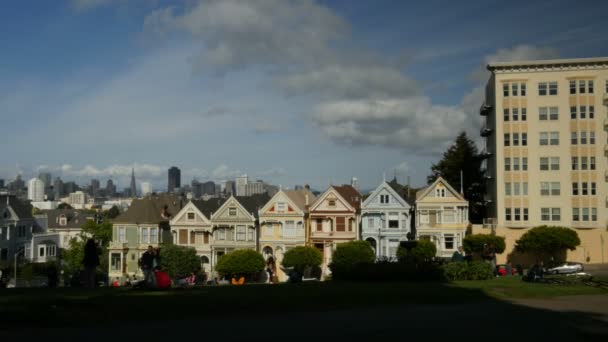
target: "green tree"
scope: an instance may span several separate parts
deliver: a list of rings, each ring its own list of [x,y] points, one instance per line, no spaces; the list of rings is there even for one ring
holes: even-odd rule
[[[284,256],[282,263],[283,267],[293,267],[297,271],[302,274],[306,268],[311,267],[320,267],[323,258],[321,252],[317,248],[306,246],[299,246],[294,248],[287,251]]]
[[[254,250],[246,249],[236,250],[221,257],[217,263],[216,270],[220,275],[228,278],[245,276],[246,277],[251,277],[262,271],[265,265],[264,259],[261,254]]]
[[[70,239],[68,248],[61,251],[61,258],[63,263],[63,267],[64,271],[68,274],[72,274],[83,269],[82,261],[84,256],[84,249],[85,241],[82,236]],[[101,255],[100,260],[101,262]]]
[[[63,209],[61,210],[71,209],[69,210],[73,209],[73,207],[67,203],[64,202],[60,203],[57,207],[57,209]]]
[[[530,229],[516,242],[515,251],[523,253],[529,253],[546,262],[552,261],[556,263],[565,261],[567,250],[575,250],[581,243],[576,231],[572,229],[564,227],[548,226],[541,226]]]
[[[332,256],[332,261],[329,266],[332,272],[332,276],[337,279],[346,279],[352,277],[352,272],[361,264],[370,264],[375,262],[375,254],[369,242],[365,241],[352,241],[344,243],[338,245]]]
[[[462,186],[465,198],[469,201],[469,217],[471,221],[477,223],[481,221],[485,214],[485,205],[484,201],[485,187],[483,180],[483,173],[481,169],[482,159],[476,146],[473,140],[470,139],[465,132],[461,132],[457,137],[455,141],[443,155],[442,159],[431,167],[431,174],[426,178],[429,184],[433,182],[440,176],[452,185],[456,190],[460,190],[461,184],[461,171],[463,180]]]
[[[120,211],[118,207],[114,205],[108,210],[104,212],[104,216],[109,219],[113,219],[119,216],[121,212]]]
[[[412,262],[416,263],[421,262],[425,262],[429,261],[436,256],[436,252],[437,252],[435,244],[433,242],[426,240],[418,240],[412,244],[416,244],[409,250],[401,245],[397,250],[397,257],[400,262]]]
[[[102,247],[107,247],[112,238],[112,225],[110,222],[104,221],[99,224],[92,220],[87,220],[82,227],[83,232],[95,240],[101,243]]]
[[[488,248],[493,245],[494,249],[494,252],[498,254],[503,253],[506,247],[505,242],[505,238],[500,236],[496,236],[487,234],[476,234],[467,236],[463,240],[463,248],[465,252],[472,255],[476,258],[484,257],[484,253],[488,253],[490,252]]]
[[[194,248],[175,245],[166,245],[161,250],[160,255],[161,269],[168,273],[171,278],[176,279],[182,278],[188,276],[192,273],[198,273],[201,268],[201,259],[196,255],[196,251]]]

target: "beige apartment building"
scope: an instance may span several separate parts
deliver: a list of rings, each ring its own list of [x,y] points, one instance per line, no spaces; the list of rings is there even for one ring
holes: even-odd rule
[[[504,262],[518,238],[530,228],[542,225],[566,226],[576,230],[581,238],[581,246],[567,255],[569,260],[593,263],[608,263],[608,137],[608,118],[606,106],[608,102],[608,58],[586,58],[493,63],[488,65],[491,75],[486,87],[486,98],[479,113],[487,118],[480,134],[486,138],[486,148],[483,153],[486,158],[487,203],[490,209],[484,227],[495,229],[497,235],[506,237],[507,249],[498,262]]]

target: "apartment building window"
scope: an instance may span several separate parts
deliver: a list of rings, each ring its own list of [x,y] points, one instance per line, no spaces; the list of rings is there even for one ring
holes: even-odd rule
[[[119,242],[122,243],[126,242],[126,228],[124,227],[119,227]]]
[[[545,157],[541,157],[540,160],[540,170],[543,171],[549,170],[549,158]]]
[[[528,221],[529,217],[528,208],[523,208],[523,219],[524,221]]]
[[[541,146],[545,146],[549,144],[549,133],[547,132],[540,132],[539,137],[539,145]]]
[[[550,160],[550,166],[551,170],[557,171],[555,170],[560,170],[560,166],[559,157],[551,157]]]
[[[512,208],[505,208],[505,220],[507,221],[511,221],[512,218],[511,213],[512,215],[511,209]]]
[[[570,94],[576,94],[576,81],[574,80],[570,80],[569,83]]]
[[[579,183],[575,182],[573,183],[572,184],[572,195],[574,196],[578,196],[579,192],[578,188],[578,184]]]
[[[608,93],[608,80],[606,80],[605,83],[605,93]]]
[[[505,121],[509,121],[509,110],[510,109],[506,108],[504,109],[503,110],[503,120]]]
[[[593,94],[594,92],[594,81],[592,80],[590,80],[587,82],[588,86],[588,92],[589,94]]]
[[[519,119],[519,109],[517,108],[513,108],[512,111],[513,121],[518,121]]]
[[[577,137],[577,132],[571,132],[571,145],[577,145],[578,138]]]
[[[511,159],[509,158],[505,158],[505,163],[504,167],[505,171],[510,171],[511,169]]]
[[[572,163],[571,161],[571,166],[572,170],[577,170],[578,168],[578,157],[571,157]]]
[[[513,183],[513,192],[514,196],[520,196],[520,188],[521,184],[517,182],[515,183]]]
[[[559,111],[558,107],[550,107],[549,110],[549,119],[553,121],[558,120],[559,118]]]
[[[508,97],[509,95],[509,84],[505,83],[503,85],[503,95],[504,97]]]
[[[246,226],[242,225],[236,227],[236,240],[239,241],[245,241],[246,239]],[[291,222],[291,227],[294,231],[295,233],[295,229],[293,226],[294,221],[287,221],[286,224],[284,232],[286,236],[293,236],[291,235],[287,235],[288,227],[289,222]]]
[[[523,182],[522,185],[522,192],[523,196],[528,196],[528,184],[527,182]]]
[[[519,133],[513,133],[513,146],[519,146]]]
[[[521,145],[523,146],[527,146],[527,133],[521,133]]]
[[[579,208],[573,208],[572,211],[572,220],[575,221],[579,221]]]
[[[550,145],[559,145],[559,132],[550,132]]]
[[[549,95],[557,95],[558,93],[558,83],[556,82],[549,82]]]
[[[589,160],[589,169],[592,170],[596,170],[596,158],[594,157],[590,157]]]
[[[594,145],[595,143],[595,133],[594,131],[590,131],[589,134],[589,144]]]
[[[589,106],[589,119],[593,119],[594,117],[594,106]]]
[[[522,171],[527,171],[528,169],[528,159],[527,157],[523,157],[522,160]]]
[[[586,106],[580,106],[579,109],[579,116],[581,119],[585,119],[586,117]]]
[[[521,83],[520,86],[520,92],[521,96],[526,96],[526,85],[525,83]]]
[[[551,219],[551,209],[549,208],[541,208],[541,220],[544,221],[550,221]]]
[[[512,92],[512,96],[518,96],[518,84],[516,83],[512,83],[511,86]]]
[[[548,108],[546,107],[540,107],[539,110],[539,120],[543,121],[548,120]]]
[[[581,194],[584,196],[588,195],[588,184],[587,182],[583,182],[581,183],[582,187],[581,190]]]
[[[576,108],[578,107],[574,106],[572,106],[570,107],[571,119],[576,119],[577,117],[577,113]]]
[[[545,82],[538,84],[538,95],[541,96],[546,96],[547,94],[548,84]]]
[[[588,168],[588,163],[587,165],[588,159],[588,157],[581,157],[581,170],[587,170]]]
[[[509,133],[505,133],[504,136],[504,146],[506,147],[510,146],[510,135]]]
[[[591,184],[591,195],[595,195],[597,194],[596,191],[596,183],[594,182],[589,183]]]
[[[583,131],[581,132],[580,133],[580,144],[584,145],[587,144],[587,132]]]
[[[592,221],[597,221],[597,208],[591,208],[591,217]]]
[[[505,196],[511,196],[511,183],[509,182],[505,182]]]
[[[586,89],[586,82],[584,80],[580,80],[579,83],[579,94],[584,94]]]
[[[527,121],[527,108],[521,108],[521,120],[523,121]]]
[[[514,211],[514,220],[516,221],[520,221],[521,219],[521,209],[519,208],[515,208]]]
[[[589,221],[589,208],[582,208],[582,221]]]
[[[548,182],[541,182],[541,188],[540,192],[541,196],[549,196],[550,194],[550,183]]]
[[[520,158],[516,157],[514,158],[513,159],[513,171],[519,171],[520,169]]]
[[[561,209],[559,208],[551,208],[551,220],[554,221],[560,221],[561,219]]]

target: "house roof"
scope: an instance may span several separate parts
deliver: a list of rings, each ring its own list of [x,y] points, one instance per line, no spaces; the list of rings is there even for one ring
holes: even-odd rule
[[[216,211],[225,203],[226,199],[220,198],[211,198],[207,200],[192,200],[192,202],[209,220],[212,214]]]
[[[343,199],[347,201],[353,208],[358,209],[360,208],[361,200],[362,196],[355,188],[350,185],[344,185],[340,186],[332,186],[340,195]]]
[[[270,200],[270,196],[266,193],[261,194],[257,194],[250,196],[240,196],[234,197],[248,212],[253,214],[256,218],[260,217],[258,211]]]
[[[514,61],[508,62],[496,62],[487,64],[487,69],[491,71],[498,68],[514,67],[529,66],[541,66],[564,65],[574,65],[595,64],[608,63],[608,57],[597,57],[593,58],[583,58],[563,59],[541,60]]]
[[[49,228],[80,228],[88,220],[94,220],[94,215],[77,210],[71,209],[55,209],[53,210],[44,211],[47,217],[47,223]],[[60,225],[59,218],[64,214],[67,220],[67,225]]]
[[[113,220],[113,223],[120,223],[135,224],[133,223],[157,224],[169,221],[172,216],[176,215],[186,204],[185,198],[171,194],[154,194],[140,199],[134,199],[127,211],[126,211]],[[168,216],[160,215],[166,209]]]
[[[316,196],[308,189],[302,189],[298,190],[289,190],[283,191],[288,198],[297,206],[304,212],[307,212],[308,210],[306,203],[306,195],[308,195],[308,205],[310,205],[316,200]]]
[[[4,209],[10,207],[20,219],[33,219],[32,210],[32,206],[29,202],[23,201],[19,199],[15,196],[5,195],[0,195],[0,209]]]
[[[411,206],[415,203],[415,190],[412,194],[412,190],[410,187],[402,185],[397,182],[396,178],[394,178],[394,179],[387,183],[395,192]]]
[[[435,180],[435,181],[426,187],[419,190],[416,194],[416,200],[420,199],[427,195],[430,190],[436,186],[440,182],[446,186],[450,192],[452,192],[458,200],[466,201],[466,200],[463,195],[462,195],[451,186],[445,179],[440,176]]]

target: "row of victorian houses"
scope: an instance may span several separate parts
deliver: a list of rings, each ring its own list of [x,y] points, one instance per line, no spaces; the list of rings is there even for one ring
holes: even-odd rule
[[[436,244],[438,257],[449,257],[461,246],[468,223],[468,201],[442,178],[438,178],[434,183],[414,193],[394,180],[390,182],[383,181],[366,199],[351,185],[331,186],[324,192],[316,196],[307,188],[299,190],[281,190],[271,198],[266,194],[247,197],[231,197],[227,199],[192,200],[188,201],[169,195],[155,195],[133,201],[129,209],[113,221],[113,238],[109,247],[109,276],[113,279],[122,279],[126,276],[142,276],[137,262],[148,246],[158,247],[162,243],[171,243],[194,248],[201,259],[203,269],[210,275],[214,275],[214,267],[221,256],[237,249],[250,249],[259,251],[266,259],[272,257],[279,266],[285,252],[294,247],[307,245],[317,248],[323,255],[322,273],[328,275],[332,253],[340,243],[356,240],[367,240],[374,249],[378,258],[394,258],[400,241],[425,238]],[[286,280],[286,275],[278,268],[279,281]]]

